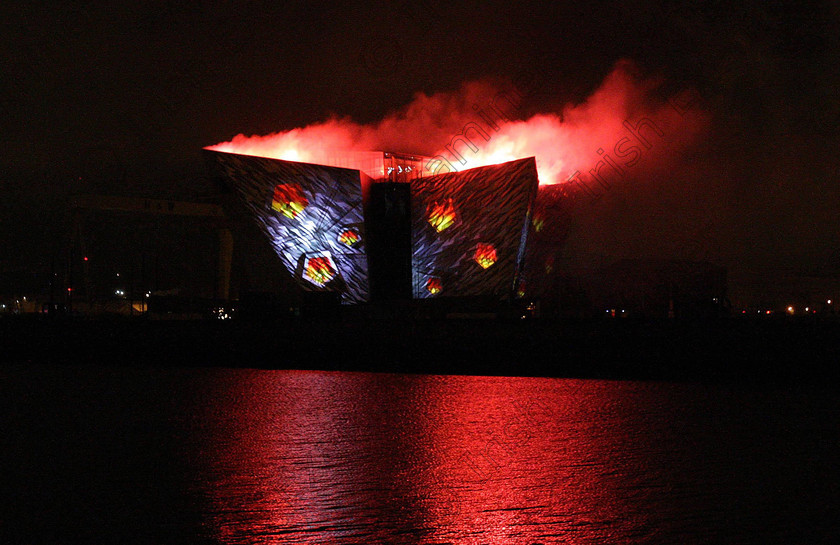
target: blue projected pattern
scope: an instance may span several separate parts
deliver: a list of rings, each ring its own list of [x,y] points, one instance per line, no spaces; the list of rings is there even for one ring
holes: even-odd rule
[[[538,176],[534,157],[511,162],[413,180],[411,187],[412,215],[412,243],[413,297],[497,295],[504,297],[514,292],[523,265],[530,213],[538,188]]]
[[[333,291],[341,294],[342,302],[353,303],[369,300],[368,266],[364,246],[361,176],[358,170],[286,161],[206,150],[223,175],[228,179],[257,221],[286,267],[304,289],[312,291]]]
[[[411,206],[411,273],[413,298],[479,296],[505,297],[516,294],[525,259],[531,216],[539,185],[535,159],[531,157],[502,164],[410,180]],[[233,186],[271,243],[287,269],[305,290],[338,292],[346,304],[370,300],[368,259],[366,254],[362,181],[372,181],[358,170],[249,156],[206,150],[215,167]]]

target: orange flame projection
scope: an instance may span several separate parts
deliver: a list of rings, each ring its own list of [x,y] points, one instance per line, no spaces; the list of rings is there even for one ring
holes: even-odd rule
[[[545,274],[549,275],[552,273],[554,264],[554,260],[553,256],[549,256],[546,260],[544,266]]]
[[[536,232],[538,233],[541,232],[545,224],[545,219],[542,214],[536,213],[532,219],[532,223]]]
[[[281,213],[288,218],[293,219],[297,217],[306,207],[309,203],[302,190],[297,184],[278,184],[275,188],[272,204],[272,209]]]
[[[492,244],[483,243],[479,243],[475,252],[474,259],[483,269],[487,269],[495,263],[497,259],[497,255],[496,250]]]
[[[305,269],[304,275],[308,280],[317,285],[322,286],[334,278],[337,272],[332,261],[329,256],[321,256],[308,259]]]
[[[699,139],[708,123],[708,115],[697,108],[679,109],[659,95],[662,79],[642,77],[639,70],[631,61],[621,60],[589,98],[532,114],[540,88],[527,89],[488,80],[464,83],[459,89],[431,94],[417,93],[411,103],[373,123],[360,124],[347,117],[336,117],[305,126],[261,136],[238,134],[229,141],[207,147],[212,150],[288,160],[341,166],[332,152],[362,152],[376,150],[418,154],[434,158],[424,165],[423,176],[462,170],[535,156],[541,185],[566,183],[578,172],[583,182],[598,183],[591,174],[617,179],[627,175],[637,162],[648,163],[676,159],[682,149]]]
[[[426,285],[426,289],[430,294],[435,295],[441,292],[443,287],[441,279],[436,277],[432,277],[427,280]]]
[[[428,221],[437,232],[442,232],[454,223],[456,216],[455,210],[450,197],[443,203],[436,202],[430,205],[428,209]]]
[[[352,248],[358,243],[360,239],[359,234],[355,230],[351,229],[347,229],[340,234],[338,238],[339,242],[351,248]]]

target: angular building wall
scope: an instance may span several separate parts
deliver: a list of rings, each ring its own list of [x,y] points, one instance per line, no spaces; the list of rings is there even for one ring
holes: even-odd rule
[[[501,164],[417,179],[411,182],[412,232],[412,273],[414,298],[427,298],[437,296],[472,296],[485,295],[506,296],[515,293],[524,260],[530,214],[538,188],[538,176],[534,157]]]
[[[571,223],[571,199],[565,183],[556,185],[540,186],[534,205],[529,232],[524,269],[519,290],[521,296],[531,297],[556,296],[558,270],[560,253],[568,236]]]
[[[539,185],[535,159],[531,158],[435,176],[407,179],[402,183],[375,181],[359,170],[248,156],[206,150],[207,156],[215,173],[223,177],[235,189],[289,271],[304,289],[339,292],[346,303],[374,300],[421,299],[433,297],[508,296],[515,295],[525,259],[531,212]],[[401,159],[397,166],[405,179],[417,174],[406,157],[383,154]]]
[[[312,291],[331,291],[340,293],[343,302],[361,302],[369,299],[368,265],[366,256],[362,196],[362,174],[357,170],[286,161],[205,150],[213,171],[228,180],[257,222],[288,270],[304,289]]]

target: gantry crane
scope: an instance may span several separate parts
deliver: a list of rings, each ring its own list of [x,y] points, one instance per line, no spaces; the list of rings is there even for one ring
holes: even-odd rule
[[[86,210],[131,213],[146,215],[158,215],[192,217],[203,220],[209,227],[218,229],[219,243],[219,252],[217,286],[217,296],[222,301],[228,301],[230,292],[230,279],[233,248],[233,237],[224,212],[221,206],[214,204],[143,198],[94,195],[75,196],[70,203],[72,218],[72,237],[77,239],[83,256],[85,253],[85,242],[82,225],[83,215]],[[85,278],[89,279],[88,262],[83,261],[83,271]]]

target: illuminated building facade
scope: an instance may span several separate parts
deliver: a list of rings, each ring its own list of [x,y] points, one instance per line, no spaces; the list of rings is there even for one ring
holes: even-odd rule
[[[358,170],[207,151],[216,174],[222,176],[236,192],[249,213],[253,217],[288,271],[304,289],[312,291],[338,291],[345,302],[360,302],[369,300],[370,294],[367,259],[364,242],[364,223],[361,180],[368,177]]]
[[[379,300],[479,296],[511,297],[520,292],[528,237],[534,230],[532,219],[539,184],[535,158],[424,177],[423,157],[381,152],[358,152],[338,153],[326,164],[310,164],[206,150],[211,170],[233,188],[272,245],[288,271],[304,290],[338,292],[345,304]]]
[[[523,270],[530,215],[537,195],[538,181],[535,159],[529,158],[456,172],[421,178],[411,183],[413,297],[417,299],[448,295],[455,296],[493,295],[504,297],[516,294]],[[428,283],[430,279],[437,279],[430,291]]]

